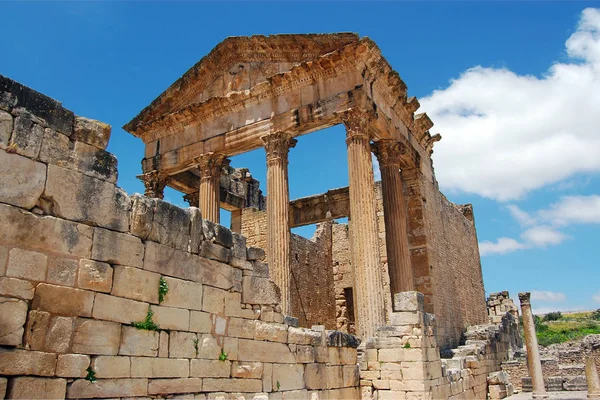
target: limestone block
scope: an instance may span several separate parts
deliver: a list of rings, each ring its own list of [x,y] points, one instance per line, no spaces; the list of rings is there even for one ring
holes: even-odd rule
[[[153,199],[154,206],[151,225],[151,229],[149,230],[147,239],[155,242],[182,250],[187,251],[190,241],[190,234],[191,216],[188,209],[184,209],[165,201],[158,199]]]
[[[237,338],[225,337],[223,339],[223,350],[227,355],[227,359],[230,360],[234,361],[238,360],[238,350],[239,342]]]
[[[136,300],[148,302],[157,304],[159,299],[158,291],[160,278],[159,274],[132,267],[124,266],[115,266],[114,271],[114,284],[111,294],[115,296],[130,298]]]
[[[385,390],[377,392],[379,396],[378,399],[381,400],[403,400],[407,398],[406,396],[406,392],[401,391],[389,390]]]
[[[126,234],[116,232],[100,228],[94,228],[94,235],[92,251],[92,259],[107,262],[111,264],[126,265],[136,267],[142,267],[144,254],[144,246],[139,238]]]
[[[169,350],[169,337],[168,333],[164,331],[160,331],[159,336],[159,344],[158,357],[164,358],[169,356],[168,352]]]
[[[132,327],[122,326],[122,333],[119,350],[120,355],[144,356],[155,357],[158,355],[159,341],[159,332],[154,331],[142,330]]]
[[[252,320],[237,318],[230,318],[229,322],[228,331],[228,335],[234,337],[252,339],[255,337],[256,321]]]
[[[41,195],[44,189],[46,177],[46,166],[21,155],[8,153],[4,151],[0,151],[0,176],[2,176],[0,183],[0,202],[10,204],[19,207],[30,209],[34,207]],[[2,122],[0,119],[0,131]]]
[[[43,138],[44,128],[36,123],[25,115],[17,116],[14,120],[13,132],[10,141],[10,143],[18,153],[27,157],[34,158],[38,156],[41,146]]]
[[[241,293],[235,292],[228,292],[225,296],[225,316],[232,317],[240,317],[242,313],[241,304]]]
[[[325,331],[325,341],[327,346],[347,347],[356,348],[360,345],[360,340],[356,336],[339,331],[331,330]]]
[[[148,387],[148,394],[151,395],[165,394],[186,393],[194,393],[202,391],[202,380],[197,378],[182,378],[178,379],[156,379],[150,380]]]
[[[90,290],[107,293],[111,291],[113,278],[113,270],[109,264],[92,260],[80,259],[77,280],[77,287]]]
[[[218,244],[207,241],[203,241],[201,245],[199,254],[203,257],[220,262],[227,263],[231,260],[232,254],[231,249],[225,247]]]
[[[374,389],[382,390],[389,390],[390,388],[390,383],[389,379],[384,379],[386,380],[380,379],[375,379],[377,380],[373,380],[372,384]]]
[[[263,392],[271,392],[272,390],[272,386],[273,364],[267,363],[269,364],[263,364],[263,376],[262,380]]]
[[[16,349],[8,349],[0,348],[0,375],[26,375],[53,376],[55,372],[57,360],[56,354]]]
[[[8,396],[9,399],[64,399],[65,397],[67,383],[66,379],[55,379],[28,377],[16,377],[11,380],[11,384]]]
[[[203,391],[208,392],[232,392],[251,393],[262,392],[262,381],[258,379],[235,379],[205,378],[203,381]]]
[[[235,257],[232,257],[228,264],[232,266],[232,267],[244,270],[243,273],[247,273],[248,275],[252,275],[253,265],[252,267],[252,262],[248,261],[244,259],[240,259]]]
[[[34,294],[34,288],[31,282],[15,278],[4,277],[0,277],[0,296],[14,297],[25,300],[29,300],[33,298]]]
[[[209,377],[212,378],[217,378],[222,377],[227,378],[230,376],[231,368],[231,361],[225,360],[226,361],[217,360],[195,359],[191,361],[191,365],[190,376],[195,377],[205,378]]]
[[[89,258],[91,247],[93,229],[88,226],[48,216],[41,217],[6,204],[0,204],[0,220],[12,228],[0,230],[0,242],[6,244],[12,244],[16,246],[32,247],[39,250],[81,257]]]
[[[195,333],[172,331],[169,336],[169,357],[174,358],[195,358],[200,349],[199,340]]]
[[[44,281],[46,276],[47,268],[47,255],[33,251],[16,248],[12,248],[9,253],[8,264],[6,272],[7,276],[21,278],[36,281]]]
[[[53,258],[55,257],[49,259],[48,264],[48,268],[46,282],[63,286],[74,286],[78,267],[78,263],[76,260],[65,258]]]
[[[273,391],[281,391],[302,389],[305,388],[304,375],[304,365],[298,364],[278,364],[273,370]],[[279,387],[277,387],[277,382],[279,382]]]
[[[169,290],[164,299],[161,305],[178,308],[182,308],[194,310],[202,310],[203,286],[198,283],[167,277],[165,277]]]
[[[148,379],[102,379],[92,383],[87,380],[81,379],[75,381],[68,387],[66,398],[109,398],[146,396],[148,393]]]
[[[190,311],[190,326],[189,330],[194,332],[203,333],[210,333],[213,325],[210,314],[208,313],[196,311]]]
[[[228,229],[221,225],[214,224],[213,222],[207,220],[203,220],[202,225],[203,233],[205,240],[210,241],[223,246],[227,248],[232,248],[233,244],[233,237],[232,232]]]
[[[241,271],[233,268],[231,266],[201,257],[179,250],[152,242],[146,242],[146,253],[144,259],[144,269],[166,275],[196,282],[227,290],[234,288],[236,280],[240,279],[237,274],[241,277]]]
[[[102,122],[78,116],[75,116],[73,128],[72,139],[78,141],[88,144],[102,150],[106,149],[111,133],[111,126]]]
[[[313,363],[315,360],[315,354],[314,349],[312,346],[302,345],[298,345],[296,348],[296,361],[299,363]]]
[[[119,322],[125,324],[129,324],[132,322],[143,321],[147,314],[149,304],[101,293],[97,293],[95,299],[92,314],[92,318],[110,321]]]
[[[274,282],[267,278],[262,278],[250,276],[244,276],[242,283],[242,302],[248,304],[279,304],[281,300],[280,290]]]
[[[223,314],[224,312],[226,291],[220,289],[207,286],[204,287],[203,300],[203,310],[207,312],[218,314]]]
[[[204,237],[203,238],[202,225],[202,218],[201,213],[199,209],[195,207],[191,207],[187,210],[189,210],[191,223],[190,226],[190,240],[189,244],[188,251],[195,254],[198,254],[200,246]]]
[[[357,350],[354,348],[344,347],[339,349],[339,359],[341,364],[350,365],[355,365],[357,362]]]
[[[253,276],[258,277],[268,278],[270,277],[269,272],[269,267],[267,263],[262,261],[252,261]]]
[[[423,313],[419,312],[394,312],[390,314],[390,323],[393,325],[417,325],[423,323]]]
[[[13,116],[9,113],[4,111],[0,111],[0,148],[5,148],[8,144],[12,133],[13,127]]]
[[[114,356],[99,356],[92,359],[91,366],[95,373],[95,378],[126,378],[130,377],[130,357]]]
[[[336,366],[326,365],[326,380],[328,389],[340,388],[344,386],[343,381],[343,370],[342,366]]]
[[[244,362],[234,361],[231,366],[231,376],[234,378],[257,379],[261,379],[263,372],[263,363],[259,362]]]
[[[70,345],[70,341],[73,330],[73,317],[66,317],[56,316],[51,319],[45,342],[45,350],[50,352],[61,353],[65,353],[69,351]]]
[[[8,248],[4,246],[0,246],[0,275],[4,276],[6,272],[8,253]]]
[[[276,342],[287,343],[287,325],[271,323],[267,323],[262,321],[257,321],[255,329],[255,340],[266,340]]]
[[[75,329],[73,338],[72,351],[76,353],[107,355],[114,355],[118,354],[121,330],[121,325],[117,323],[87,319],[78,319],[75,325]]]
[[[146,241],[152,228],[157,199],[145,197],[139,194],[134,194],[130,196],[132,202],[132,206],[130,214],[130,233]]]
[[[198,343],[198,347],[197,358],[207,359],[211,359],[215,360],[218,359],[221,353],[221,348],[218,343],[216,338],[209,334],[203,334],[202,336],[198,335],[199,342]]]
[[[247,259],[251,261],[257,260],[260,261],[264,261],[266,257],[265,252],[263,249],[256,247],[249,247],[247,250]]]
[[[309,345],[319,345],[321,341],[321,333],[313,331],[309,329],[303,328],[289,327],[288,330],[289,343]]]
[[[423,311],[424,303],[424,296],[422,293],[415,291],[411,291],[407,292],[395,293],[394,296],[393,310],[396,312],[401,312],[408,311],[412,312],[417,311]]]
[[[0,345],[17,346],[22,343],[24,331],[24,327],[27,317],[27,311],[28,307],[25,301],[13,298],[0,297]]]
[[[129,228],[129,211],[131,207],[131,202],[127,194],[112,183],[85,175],[81,173],[49,164],[48,169],[48,175],[43,197],[53,202],[52,210],[55,215],[74,221],[85,222],[92,222],[102,227],[117,231],[126,232]]]
[[[212,313],[212,318],[214,330],[214,334],[217,335],[224,335],[227,327],[227,320],[225,317],[213,314]]]
[[[286,344],[273,342],[259,341],[255,340],[239,339],[238,355],[239,361],[257,361],[271,363],[295,363],[295,356]]]
[[[47,311],[55,314],[67,316],[79,316],[90,317],[94,300],[94,293],[89,291],[41,283],[36,288],[32,304],[32,309],[37,310]]]
[[[187,331],[189,328],[189,323],[190,313],[188,310],[152,305],[151,309],[154,313],[153,319],[155,323],[159,325],[161,329],[178,330]]]
[[[189,360],[183,359],[160,358],[140,357],[131,357],[131,377],[138,377],[161,378],[172,378],[189,377]]]
[[[45,346],[46,337],[50,323],[51,315],[50,313],[42,311],[31,310],[28,315],[24,339],[24,346],[26,349],[37,350],[44,350]]]
[[[63,354],[58,356],[58,359],[56,367],[56,375],[60,377],[71,378],[84,378],[87,374],[86,370],[90,365],[90,357],[86,355],[78,354]]]
[[[342,365],[343,377],[343,386],[346,387],[358,386],[360,378],[359,369],[357,365]]]
[[[246,260],[247,258],[246,237],[239,233],[232,232],[232,239],[233,243],[232,248],[232,253],[233,257],[243,260]]]
[[[304,375],[307,389],[314,390],[319,390],[327,388],[327,381],[326,368],[325,364],[320,364],[315,363],[306,365]]]

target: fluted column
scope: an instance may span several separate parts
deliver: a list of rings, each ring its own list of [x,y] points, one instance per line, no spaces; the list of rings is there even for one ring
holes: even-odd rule
[[[406,205],[404,199],[400,169],[402,161],[402,155],[405,151],[404,145],[394,140],[381,140],[373,145],[374,152],[378,158],[382,181],[383,200],[387,256],[392,299],[395,293],[414,290],[413,274],[408,245]]]
[[[525,292],[518,295],[521,303],[521,310],[527,355],[527,360],[528,368],[532,383],[533,389],[533,398],[548,398],[544,383],[540,356],[536,334],[534,320],[530,302],[530,292]]]
[[[282,312],[287,315],[291,314],[290,259],[289,196],[288,173],[288,153],[290,148],[294,147],[297,141],[284,132],[276,132],[261,137],[266,152],[267,168],[267,245],[266,253],[267,259],[273,280],[279,287],[281,291],[281,302]]]
[[[350,226],[350,232],[352,240],[351,259],[354,272],[355,310],[357,331],[357,335],[363,339],[373,336],[377,327],[385,325],[385,309],[376,217],[374,186],[374,179],[368,128],[374,118],[372,114],[352,109],[341,116],[348,134],[346,139],[348,155],[350,211],[352,222]]]
[[[220,221],[220,184],[221,170],[225,156],[221,154],[212,152],[203,154],[195,159],[198,164],[200,172],[199,205],[203,218],[218,224]]]
[[[143,182],[145,187],[145,191],[144,195],[147,197],[163,199],[164,195],[163,193],[167,182],[168,177],[165,175],[155,170],[144,174],[136,176]]]

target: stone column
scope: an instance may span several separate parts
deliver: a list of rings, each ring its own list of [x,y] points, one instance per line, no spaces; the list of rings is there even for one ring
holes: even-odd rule
[[[199,192],[193,192],[195,193],[190,193],[183,196],[183,200],[187,202],[188,203],[190,207],[199,207]]]
[[[530,292],[525,292],[518,295],[521,303],[521,312],[522,316],[525,340],[527,351],[527,360],[528,368],[532,383],[533,389],[533,398],[548,398],[544,383],[540,356],[536,334],[534,320],[530,302]]]
[[[347,133],[346,141],[348,154],[350,211],[352,221],[350,226],[351,244],[351,260],[354,272],[354,291],[357,334],[360,338],[365,339],[374,335],[376,329],[386,323],[383,285],[378,240],[378,235],[375,204],[374,179],[370,145],[369,126],[375,117],[370,113],[357,110],[350,110],[342,115],[342,119],[346,127]]]
[[[144,174],[136,176],[143,182],[145,187],[145,191],[144,195],[147,197],[163,199],[164,195],[164,189],[166,185],[168,177],[166,175],[162,174],[155,170]]]
[[[381,140],[373,145],[373,149],[378,159],[382,180],[383,202],[388,266],[392,299],[395,293],[414,290],[413,274],[408,243],[406,206],[403,195],[403,190],[400,169],[402,161],[401,156],[406,151],[402,144],[394,140]]]
[[[267,168],[267,246],[266,251],[267,259],[273,280],[279,287],[281,291],[281,303],[282,311],[286,316],[291,314],[290,259],[289,197],[288,174],[288,153],[290,148],[294,147],[297,141],[284,132],[275,132],[261,137],[266,152]]]
[[[586,359],[586,367],[585,365],[586,378],[588,389],[588,399],[600,399],[600,380],[597,369],[595,359],[593,356],[588,356]]]
[[[203,218],[218,224],[220,221],[220,183],[221,171],[224,159],[224,155],[217,153],[210,152],[210,153],[203,154],[195,159],[198,164],[200,172],[199,205]]]

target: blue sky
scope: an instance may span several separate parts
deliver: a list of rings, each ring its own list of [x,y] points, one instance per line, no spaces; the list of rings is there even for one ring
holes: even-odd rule
[[[199,2],[2,2],[3,22],[0,26],[0,73],[57,99],[79,115],[101,120],[114,126],[109,149],[119,158],[119,184],[130,193],[144,191],[135,175],[141,173],[142,142],[121,130],[122,126],[225,37],[251,34],[353,32],[372,38],[409,87],[409,94],[417,96],[436,125],[431,132],[442,134],[443,140],[435,146],[434,163],[442,191],[455,203],[473,203],[480,242],[486,292],[509,290],[515,299],[517,291],[534,290],[533,303],[538,311],[600,308],[599,258],[600,196],[600,11],[589,8],[600,3],[590,2],[385,2],[223,2],[219,3]],[[296,198],[347,185],[347,170],[343,128],[336,127],[302,137],[290,154],[290,197]],[[233,158],[231,165],[248,167],[256,178],[265,182],[264,153],[260,150]],[[168,200],[185,206],[176,192],[168,191]],[[299,233],[310,235],[310,226]]]

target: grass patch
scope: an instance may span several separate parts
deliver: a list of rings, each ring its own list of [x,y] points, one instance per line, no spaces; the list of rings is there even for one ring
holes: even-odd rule
[[[546,318],[542,319],[536,316],[535,319],[537,342],[542,346],[547,346],[551,344],[562,343],[579,339],[591,334],[600,334],[600,323],[596,320],[592,318],[593,313],[587,312],[582,312],[578,313],[571,313],[567,314],[551,313],[554,314],[550,319]]]

